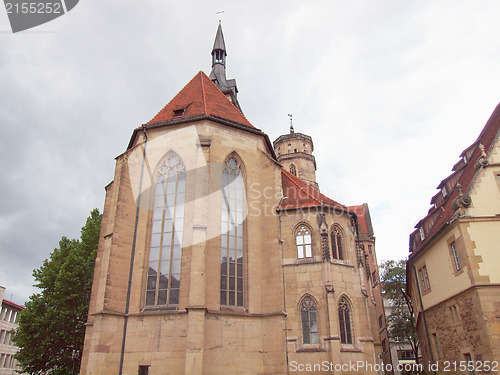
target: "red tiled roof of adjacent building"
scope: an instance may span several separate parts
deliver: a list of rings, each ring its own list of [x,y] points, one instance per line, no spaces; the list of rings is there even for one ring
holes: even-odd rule
[[[332,207],[344,211],[348,211],[347,207],[329,198],[322,194],[316,189],[309,185],[301,179],[290,173],[281,167],[283,196],[287,197],[281,201],[277,209],[281,210],[325,206]]]
[[[3,303],[7,303],[6,304],[11,306],[12,307],[16,308],[20,310],[24,310],[25,308],[24,306],[20,305],[17,304],[11,301],[4,298],[3,301]]]
[[[358,223],[361,227],[365,234],[369,237],[374,235],[371,219],[368,208],[368,206],[366,203],[362,205],[348,206],[347,208],[351,211],[356,213],[358,219]]]
[[[211,116],[223,119],[234,123],[252,128],[255,128],[238,109],[220,90],[209,78],[204,72],[200,71],[188,82],[180,92],[147,123],[147,125],[167,122],[171,120],[188,119],[203,116]]]
[[[445,187],[449,185],[446,192],[446,197],[436,202],[436,195],[432,201],[436,205],[429,212],[416,226],[417,229],[410,235],[410,259],[418,253],[430,243],[436,235],[440,233],[454,217],[455,211],[452,207],[452,203],[460,194],[457,184],[460,184],[462,192],[466,194],[473,181],[477,171],[476,164],[481,156],[482,152],[479,146],[480,144],[484,146],[484,151],[488,154],[494,145],[494,141],[500,129],[500,103],[495,109],[476,141],[464,151],[462,157],[466,150],[470,155],[460,168],[459,170],[455,164],[454,172],[440,183],[439,187]],[[424,229],[424,239],[421,240],[419,232],[420,227]]]

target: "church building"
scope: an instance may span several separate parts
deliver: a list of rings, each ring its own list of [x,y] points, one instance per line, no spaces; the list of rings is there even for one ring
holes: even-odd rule
[[[233,374],[380,374],[382,364],[389,368],[390,358],[375,250],[375,239],[367,204],[346,206],[322,194],[316,180],[316,165],[311,137],[293,130],[273,141],[244,116],[237,98],[236,80],[226,78],[226,49],[220,23],[212,52],[212,70],[209,77],[200,70],[175,97],[148,122],[133,130],[127,149],[117,157],[114,179],[107,187],[80,374],[187,374],[192,375]],[[357,363],[357,373],[348,366]]]

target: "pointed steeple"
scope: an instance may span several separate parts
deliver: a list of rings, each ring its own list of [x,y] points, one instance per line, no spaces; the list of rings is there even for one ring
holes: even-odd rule
[[[236,107],[241,112],[241,108],[237,100],[237,95],[238,91],[235,79],[226,79],[226,58],[227,54],[220,20],[219,23],[211,55],[212,55],[212,70],[209,77],[216,85]]]
[[[225,67],[226,57],[227,55],[225,45],[222,29],[220,21],[219,23],[218,29],[216,35],[216,36],[211,54],[212,54],[212,67],[216,64],[221,64]]]

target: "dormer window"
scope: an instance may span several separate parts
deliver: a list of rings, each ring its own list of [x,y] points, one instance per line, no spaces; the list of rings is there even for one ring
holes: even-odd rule
[[[423,227],[420,227],[419,230],[419,234],[422,241],[425,239],[425,235]]]
[[[173,111],[174,113],[174,117],[178,117],[183,116],[185,112],[185,108],[180,108],[182,109],[177,109]]]
[[[441,193],[444,199],[447,195],[447,193],[446,186],[443,186],[441,190]]]

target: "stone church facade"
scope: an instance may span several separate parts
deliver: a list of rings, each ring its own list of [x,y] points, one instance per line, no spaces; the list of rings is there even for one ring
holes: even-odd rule
[[[266,134],[252,125],[244,116],[238,103],[236,81],[226,79],[226,51],[220,24],[212,53],[212,71],[209,77],[200,71],[151,121],[134,130],[126,151],[117,157],[114,180],[106,187],[106,195],[80,374],[230,374],[353,373],[348,364],[359,362],[357,374],[378,374],[377,365],[390,363],[384,313],[378,277],[374,234],[367,205],[345,206],[319,193],[312,139],[292,129],[272,144]]]

